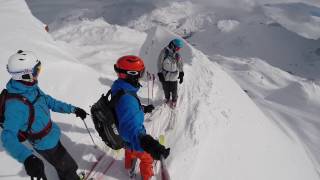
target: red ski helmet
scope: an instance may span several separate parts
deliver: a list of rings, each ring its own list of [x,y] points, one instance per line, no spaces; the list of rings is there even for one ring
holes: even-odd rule
[[[114,69],[117,74],[119,78],[123,79],[132,78],[137,78],[137,79],[142,77],[144,73],[145,68],[143,60],[140,57],[132,55],[126,55],[128,56],[123,56],[118,59],[116,64],[114,65]]]

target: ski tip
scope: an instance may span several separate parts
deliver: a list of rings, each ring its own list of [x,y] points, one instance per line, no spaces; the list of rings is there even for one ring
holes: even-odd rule
[[[159,136],[159,143],[162,145],[166,144],[165,143],[165,136],[163,134]]]

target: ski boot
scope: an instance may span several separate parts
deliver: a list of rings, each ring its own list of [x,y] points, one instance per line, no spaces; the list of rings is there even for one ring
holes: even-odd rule
[[[173,101],[170,103],[170,107],[173,109],[177,108],[176,107],[177,102],[175,101]]]
[[[170,105],[171,101],[170,99],[165,99],[164,102],[166,105]]]

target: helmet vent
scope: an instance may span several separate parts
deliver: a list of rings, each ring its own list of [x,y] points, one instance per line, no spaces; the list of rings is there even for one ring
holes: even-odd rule
[[[20,61],[24,61],[26,59],[19,59]]]
[[[24,51],[22,50],[18,50],[17,53],[20,54]]]
[[[130,61],[128,62],[133,63],[137,61],[136,59],[129,59],[126,61]]]

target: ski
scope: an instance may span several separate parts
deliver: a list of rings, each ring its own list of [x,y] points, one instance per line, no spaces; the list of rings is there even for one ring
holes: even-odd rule
[[[169,173],[167,169],[167,166],[165,160],[163,156],[161,156],[160,159],[160,165],[161,163],[160,167],[161,175],[161,180],[169,180],[171,179]]]
[[[107,174],[107,173],[115,162],[116,162],[116,159],[112,158],[111,162],[110,162],[102,172],[96,179],[99,180],[101,180],[105,177],[103,176]]]
[[[161,156],[160,159],[160,174],[161,180],[169,180],[171,179],[169,173],[167,169],[167,166],[165,160],[163,156]],[[159,138],[159,142],[161,145],[165,145],[165,137],[164,135],[160,135]],[[155,167],[156,171],[158,169],[157,166],[158,162],[157,164],[158,161],[155,162]]]
[[[131,179],[135,179],[136,175],[136,169],[137,159],[135,159],[137,158],[133,159],[132,166],[128,173],[129,173],[129,178]]]
[[[89,177],[92,173],[93,171],[99,163],[103,158],[105,155],[105,153],[104,153],[98,157],[97,161],[95,161],[93,165],[91,167],[87,173],[86,172],[83,178],[83,180],[92,180],[92,178],[90,179]]]
[[[159,174],[162,180],[162,169],[161,165],[162,167],[161,163],[162,165],[161,161],[155,161],[154,164],[155,175],[156,173],[158,178],[159,176]],[[160,144],[163,145],[165,145],[165,137],[162,133],[159,137],[159,139],[158,139]],[[159,166],[160,163],[160,168]]]

